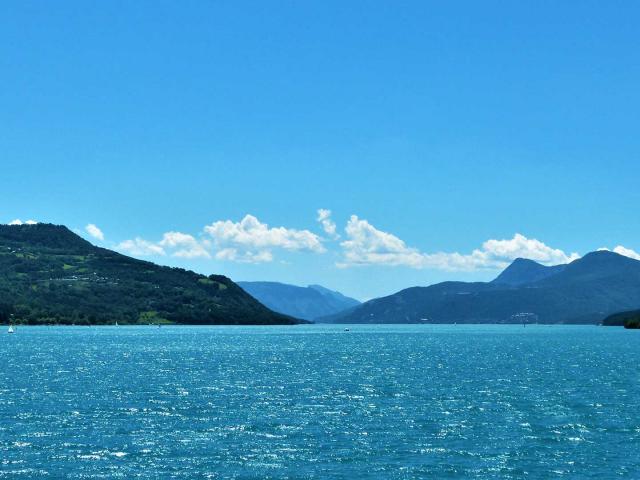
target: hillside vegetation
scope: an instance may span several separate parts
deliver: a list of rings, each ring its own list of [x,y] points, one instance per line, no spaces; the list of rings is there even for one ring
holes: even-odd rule
[[[34,324],[108,324],[116,322],[134,324],[161,323],[200,324],[287,324],[298,323],[296,319],[269,310],[229,279],[220,275],[203,276],[183,269],[166,267],[128,257],[113,251],[94,246],[65,227],[47,224],[12,226],[0,224],[0,321]]]

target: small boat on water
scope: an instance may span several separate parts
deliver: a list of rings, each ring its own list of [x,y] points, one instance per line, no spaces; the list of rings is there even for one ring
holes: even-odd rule
[[[349,332],[351,330],[349,328],[345,328],[344,330],[345,332]]]
[[[9,325],[8,331],[7,333],[11,334],[15,333],[15,331],[12,325]]]

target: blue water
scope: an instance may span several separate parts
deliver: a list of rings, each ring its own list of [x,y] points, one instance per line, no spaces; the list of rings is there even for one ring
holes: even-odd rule
[[[638,371],[640,332],[607,327],[531,326],[418,326],[350,326],[350,333],[337,326],[248,327],[23,327],[14,335],[0,333],[0,478],[279,478],[394,479],[427,478],[640,478],[640,375]]]

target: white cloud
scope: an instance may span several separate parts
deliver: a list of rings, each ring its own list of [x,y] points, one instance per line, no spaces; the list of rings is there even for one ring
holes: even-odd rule
[[[336,226],[335,222],[331,218],[332,210],[324,209],[318,209],[317,214],[317,221],[321,224],[323,229],[331,238],[336,239],[340,237],[336,232]]]
[[[267,224],[260,222],[255,216],[247,215],[239,222],[227,221],[217,221],[205,227],[204,231],[211,236],[218,250],[216,258],[220,259],[255,263],[273,261],[273,255],[272,250],[277,249],[292,251],[308,251],[318,253],[322,253],[326,251],[319,236],[307,230],[300,230],[277,227],[270,228]]]
[[[352,215],[349,220],[345,229],[348,240],[341,242],[344,258],[338,265],[343,267],[361,265],[388,265],[393,266],[404,265],[419,268],[423,260],[423,255],[416,250],[407,246],[402,240],[395,236],[377,229],[366,220],[359,219],[356,215]]]
[[[128,254],[135,256],[163,256],[167,254],[162,247],[155,243],[147,241],[139,237],[134,238],[136,239],[126,240],[117,245],[116,249]]]
[[[8,224],[11,225],[34,225],[38,223],[37,221],[32,220],[28,220],[24,222],[22,220],[18,219],[14,219]]]
[[[104,240],[104,235],[100,228],[99,228],[94,224],[89,223],[91,224],[86,225],[85,230],[92,237],[102,241]]]
[[[439,252],[435,253],[424,253],[415,248],[409,246],[397,236],[377,229],[367,221],[352,215],[345,229],[348,239],[341,243],[343,258],[338,264],[339,267],[366,265],[406,266],[414,268],[433,268],[447,270],[473,270],[485,268],[492,269],[505,268],[511,261],[519,257],[531,259],[546,265],[566,263],[580,257],[577,253],[567,254],[561,250],[552,248],[535,239],[531,239],[516,233],[512,239],[498,240],[489,240],[483,243],[482,247],[474,250],[469,254]]]
[[[122,242],[116,247],[117,249],[135,256],[161,256],[170,255],[170,256],[190,259],[195,258],[211,258],[209,251],[210,244],[209,240],[199,241],[191,235],[174,231],[170,231],[165,233],[159,242],[153,242],[137,237],[135,239]]]
[[[273,254],[267,250],[260,251],[255,253],[248,251],[240,252],[236,249],[232,248],[226,248],[216,252],[215,258],[219,260],[234,261],[244,263],[260,263],[271,262],[273,259]]]
[[[173,248],[178,248],[171,253],[172,256],[186,258],[210,258],[211,256],[207,249],[208,243],[203,242],[199,242],[196,238],[191,235],[178,232],[172,231],[164,234],[162,240],[157,244],[162,247]]]
[[[138,237],[121,243],[118,248],[123,251],[137,256],[168,255],[184,258],[212,258],[212,251],[215,259],[220,260],[250,263],[261,263],[274,261],[273,250],[306,251],[321,253],[325,251],[321,238],[308,230],[299,230],[282,227],[271,228],[251,215],[247,215],[239,222],[227,221],[217,221],[203,228],[211,239],[198,239],[190,234],[174,231],[166,232],[159,242],[151,242]]]
[[[640,260],[640,253],[637,252],[633,250],[620,245],[617,245],[613,250],[613,252],[617,253],[636,260]]]
[[[484,243],[481,250],[475,250],[474,254],[484,258],[490,263],[510,261],[516,258],[525,258],[533,260],[545,265],[554,265],[568,263],[580,257],[576,252],[568,254],[561,250],[552,248],[537,239],[530,239],[518,233],[517,232],[511,240],[489,240]]]

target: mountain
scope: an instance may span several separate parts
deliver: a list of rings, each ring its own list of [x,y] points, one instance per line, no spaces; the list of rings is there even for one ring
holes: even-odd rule
[[[346,296],[339,292],[328,289],[320,285],[313,284],[308,287],[321,293],[336,312],[352,308],[361,304],[359,300]]]
[[[565,269],[566,265],[549,266],[545,266],[528,259],[518,258],[497,277],[492,283],[509,285],[514,286],[518,286],[538,281],[556,274]]]
[[[100,324],[114,323],[249,324],[293,324],[299,322],[294,318],[274,312],[265,307],[226,277],[219,275],[204,276],[183,269],[166,267],[128,257],[112,251],[94,246],[65,227],[49,224],[0,226],[0,322]]]
[[[597,323],[608,314],[640,307],[640,261],[606,251],[588,253],[582,258],[557,268],[532,265],[531,261],[517,260],[494,281],[486,283],[445,282],[427,287],[412,287],[390,296],[369,301],[351,311],[323,318],[318,321],[342,323],[517,323],[524,321],[546,323]]]
[[[271,309],[277,312],[308,320],[313,320],[319,317],[335,314],[360,304],[357,300],[345,296],[338,292],[333,291],[319,285],[311,285],[307,287],[303,287],[274,282],[237,282],[240,286],[252,296]]]

